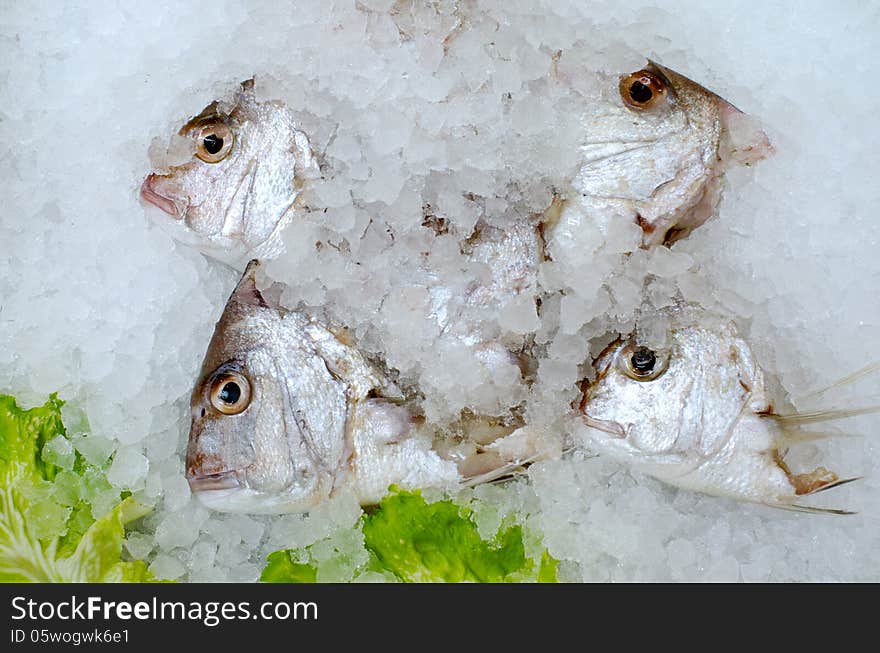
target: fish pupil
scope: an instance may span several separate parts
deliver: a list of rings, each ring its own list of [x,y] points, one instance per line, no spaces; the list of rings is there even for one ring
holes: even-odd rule
[[[638,103],[643,104],[651,100],[653,96],[653,92],[650,87],[637,80],[632,83],[629,90],[630,96],[632,100]]]
[[[229,381],[225,384],[218,395],[220,400],[228,404],[234,404],[241,398],[241,388],[234,382]]]
[[[223,146],[224,140],[215,134],[209,134],[203,138],[203,148],[210,154],[217,154]]]
[[[656,362],[656,357],[653,351],[646,347],[639,347],[632,355],[630,360],[633,368],[640,373],[648,373],[652,371]]]

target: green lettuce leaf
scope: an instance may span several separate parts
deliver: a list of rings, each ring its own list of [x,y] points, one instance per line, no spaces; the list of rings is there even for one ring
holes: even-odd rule
[[[557,582],[557,562],[545,549],[537,560],[526,555],[523,527],[518,524],[502,526],[492,538],[485,540],[480,536],[471,509],[448,500],[427,503],[418,491],[402,491],[392,488],[392,493],[382,500],[376,510],[363,516],[359,523],[370,559],[362,571],[392,576],[404,582]],[[312,560],[309,547],[299,550],[282,550],[271,554],[261,576],[263,582],[315,582],[318,575],[318,563]]]
[[[13,397],[0,394],[0,582],[146,582],[155,580],[143,561],[122,561],[122,548],[126,524],[144,515],[148,510],[130,497],[119,496],[117,505],[96,519],[91,499],[111,490],[102,469],[88,463],[70,445],[61,417],[62,402],[54,393],[44,405],[27,410],[20,408]]]
[[[317,571],[315,565],[300,563],[294,561],[289,550],[282,550],[271,553],[267,559],[268,563],[261,573],[260,581],[270,583],[316,583]]]
[[[61,418],[61,408],[63,403],[54,393],[44,406],[25,410],[18,407],[14,398],[6,395],[0,395],[0,474],[12,474],[32,481],[45,480],[53,480],[60,469],[54,465],[45,463],[40,456],[43,446],[57,435],[66,433]]]

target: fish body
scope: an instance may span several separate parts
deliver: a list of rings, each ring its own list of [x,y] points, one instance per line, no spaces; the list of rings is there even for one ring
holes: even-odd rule
[[[677,72],[651,62],[643,69],[627,75],[597,75],[590,90],[601,99],[583,104],[582,122],[584,138],[579,145],[581,164],[550,234],[548,247],[553,260],[575,262],[589,250],[590,233],[614,220],[636,222],[642,229],[642,248],[671,243],[682,238],[705,222],[714,212],[720,198],[721,182],[725,170],[732,165],[753,163],[773,151],[766,136],[753,121],[728,102]]]
[[[218,322],[191,398],[192,421],[186,455],[186,477],[194,494],[208,507],[227,512],[268,513],[307,512],[342,488],[350,488],[364,505],[378,502],[392,484],[405,488],[436,487],[454,488],[492,480],[519,470],[521,465],[547,453],[545,440],[533,429],[481,429],[479,446],[460,447],[456,450],[435,447],[436,433],[405,405],[398,387],[372,366],[359,350],[307,315],[269,305],[255,286],[256,260],[249,265]]]
[[[397,388],[374,369],[358,351],[306,315],[268,305],[254,285],[255,265],[251,264],[229,300],[209,346],[191,401],[192,421],[186,460],[186,476],[195,494],[208,506],[223,511],[258,513],[306,512],[342,487],[353,488],[363,503],[376,502],[392,483],[410,488],[459,482],[461,478],[454,463],[440,458],[431,448],[431,435],[419,429],[406,408],[396,404]]]
[[[611,344],[595,362],[596,379],[586,384],[580,408],[588,430],[590,446],[601,454],[675,486],[704,493],[785,508],[812,510],[796,504],[797,498],[841,483],[837,475],[820,468],[804,474],[794,474],[783,461],[788,446],[805,435],[787,431],[785,420],[776,411],[782,399],[770,395],[764,374],[747,342],[740,337],[734,323],[696,308],[679,307],[670,313],[671,328],[665,347],[653,349],[640,345],[636,336]]]
[[[165,174],[152,173],[146,178],[141,189],[141,198],[167,213],[180,239],[193,243],[205,254],[236,266],[242,265],[251,258],[275,256],[284,250],[280,233],[294,216],[302,190],[309,180],[318,174],[318,167],[307,136],[300,128],[291,111],[283,103],[257,100],[252,79],[241,84],[231,105],[213,101],[197,116],[188,121],[179,131],[177,145],[182,147],[185,161],[170,166]]]
[[[524,301],[533,305],[538,294],[537,272],[543,259],[543,242],[536,223],[528,219],[513,220],[505,227],[478,224],[471,236],[460,243],[464,265],[473,270],[471,283],[460,293],[450,288],[440,273],[428,271],[429,313],[441,329],[441,337],[453,339],[472,349],[476,361],[490,371],[499,372],[504,368],[518,365],[517,358],[509,351],[518,349],[522,343],[522,337],[511,338],[508,342],[496,331],[485,328],[487,319],[511,302]]]
[[[537,293],[537,270],[543,259],[543,242],[536,225],[527,219],[514,220],[505,228],[494,226],[478,226],[477,230],[463,245],[463,251],[469,261],[485,266],[487,274],[485,278],[472,286],[467,297],[469,305],[486,308],[502,304],[514,295]]]

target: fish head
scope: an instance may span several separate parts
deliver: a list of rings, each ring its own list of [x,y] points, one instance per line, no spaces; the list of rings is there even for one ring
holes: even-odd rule
[[[242,83],[231,104],[214,101],[184,125],[173,139],[162,171],[148,175],[141,188],[141,198],[166,213],[164,223],[172,225],[175,237],[199,248],[206,254],[232,264],[243,262],[252,257],[274,256],[281,251],[280,232],[289,221],[306,182],[318,169],[306,134],[300,130],[292,113],[283,103],[257,100],[252,79]]]
[[[672,326],[663,346],[645,346],[636,335],[611,343],[594,363],[596,379],[586,385],[581,405],[584,421],[589,425],[592,444],[602,453],[665,480],[678,478],[717,454],[731,441],[742,437],[746,429],[751,439],[772,441],[773,422],[760,417],[772,410],[763,375],[746,343],[738,337],[732,323],[704,317],[703,323],[680,320]]]
[[[720,196],[721,176],[730,164],[749,164],[766,156],[771,150],[767,137],[753,121],[725,100],[683,75],[650,61],[643,69],[620,76],[605,76],[600,83],[605,101],[589,103],[583,119],[587,137],[581,145],[581,166],[574,185],[589,206],[631,218],[643,229],[643,247],[671,243],[685,236],[708,219],[713,213]]]
[[[216,328],[191,398],[192,419],[186,458],[186,476],[193,492],[204,505],[220,511],[258,513],[304,512],[329,496],[344,449],[345,394],[335,389],[328,369],[295,353],[302,348],[298,328],[283,311],[267,304],[253,283],[254,264],[250,266],[228,302]]]

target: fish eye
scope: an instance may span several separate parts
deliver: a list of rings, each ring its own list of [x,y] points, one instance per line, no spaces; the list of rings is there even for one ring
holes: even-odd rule
[[[196,149],[196,157],[208,163],[216,163],[226,158],[233,146],[234,138],[232,130],[222,121],[216,121],[203,126],[195,133]]]
[[[619,365],[625,375],[634,380],[641,381],[650,381],[656,379],[668,368],[668,358],[657,352],[647,347],[634,344],[623,347],[618,356]]]
[[[251,396],[250,384],[246,377],[236,372],[226,371],[216,376],[211,384],[210,393],[210,400],[213,407],[220,412],[227,415],[234,415],[243,412],[249,405]]]
[[[638,110],[645,110],[660,106],[666,101],[668,85],[666,81],[656,73],[643,69],[621,78],[619,86],[620,94],[625,104],[631,108]]]

